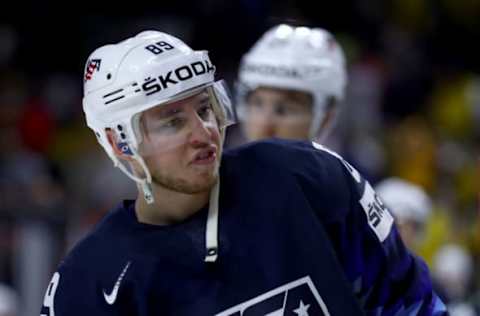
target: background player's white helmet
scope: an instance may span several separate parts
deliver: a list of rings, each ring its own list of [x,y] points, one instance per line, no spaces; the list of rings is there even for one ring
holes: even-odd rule
[[[392,212],[395,217],[400,220],[412,220],[423,225],[426,223],[431,213],[432,206],[432,202],[430,198],[420,186],[414,184],[401,179],[393,177],[384,180],[377,184],[375,190]]]
[[[442,246],[435,255],[433,259],[432,270],[433,276],[445,292],[445,293],[452,302],[464,300],[474,273],[474,263],[472,258],[467,249],[458,244],[449,243]]]
[[[138,122],[139,114],[153,107],[187,97],[203,89],[207,89],[212,102],[213,109],[222,130],[232,122],[231,103],[223,82],[214,80],[215,67],[211,64],[207,51],[195,51],[176,37],[157,31],[144,31],[133,37],[118,43],[100,47],[91,54],[85,66],[83,107],[86,117],[87,124],[95,133],[99,142],[116,165],[131,178],[143,185],[144,191],[148,191],[151,181],[151,175],[137,149],[142,140]],[[121,150],[136,159],[145,171],[145,178],[140,178],[129,170],[119,161],[107,139],[107,130],[113,131],[119,137]]]
[[[240,65],[237,92],[240,118],[245,108],[246,98],[249,92],[261,86],[302,91],[310,94],[313,98],[313,109],[314,117],[311,128],[310,136],[315,137],[321,122],[324,117],[328,100],[332,97],[338,101],[343,99],[346,82],[346,69],[344,52],[333,36],[327,31],[321,28],[293,27],[285,24],[281,24],[272,28],[265,33],[243,57]]]

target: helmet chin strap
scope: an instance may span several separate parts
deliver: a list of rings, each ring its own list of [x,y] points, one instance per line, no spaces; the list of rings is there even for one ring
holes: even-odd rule
[[[320,136],[320,127],[321,127],[326,116],[326,102],[325,98],[320,100],[314,100],[312,104],[313,108],[313,115],[311,124],[309,132],[310,139],[315,139]]]
[[[118,168],[131,179],[140,185],[142,189],[145,201],[149,204],[154,204],[154,197],[152,187],[152,179],[151,174],[143,159],[131,145],[130,149],[132,152],[132,158],[137,161],[145,174],[145,178],[141,178],[136,175],[123,164],[119,161],[117,157],[114,156],[114,165]]]
[[[218,206],[219,196],[220,178],[218,178],[212,189],[210,193],[209,206],[207,222],[206,227],[206,251],[205,262],[216,262],[218,255]]]
[[[314,104],[314,110],[312,122],[309,132],[311,139],[321,143],[325,141],[336,124],[338,117],[339,106],[337,102],[330,104],[328,98],[321,100],[321,103]]]
[[[141,182],[141,187],[144,194],[144,198],[148,205],[149,204],[153,204],[154,202],[154,198],[151,183],[150,183],[145,180]]]
[[[218,177],[216,182],[210,192],[209,205],[208,215],[206,227],[206,234],[205,238],[206,242],[206,255],[204,261],[207,262],[212,263],[216,261],[218,257],[218,218],[219,210],[218,208],[220,196],[220,168],[225,137],[226,126],[221,129],[221,143],[219,153],[218,173]]]

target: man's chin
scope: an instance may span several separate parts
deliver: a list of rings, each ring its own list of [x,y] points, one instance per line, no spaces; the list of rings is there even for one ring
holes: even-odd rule
[[[158,179],[154,178],[153,181],[156,185],[162,186],[170,190],[181,193],[188,194],[197,194],[206,192],[210,191],[215,184],[218,180],[218,176],[210,174],[202,177],[198,177],[198,181],[193,181],[191,178],[187,180],[179,179]]]
[[[202,181],[194,183],[189,183],[185,185],[182,189],[183,189],[181,192],[189,194],[197,194],[201,193],[208,192],[212,189],[218,178],[214,177],[209,178],[211,179],[206,179]]]

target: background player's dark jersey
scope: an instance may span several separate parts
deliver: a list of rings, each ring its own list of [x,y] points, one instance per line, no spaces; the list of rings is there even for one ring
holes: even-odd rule
[[[184,222],[168,226],[157,226],[139,223],[136,219],[133,201],[125,201],[105,218],[86,239],[79,243],[61,264],[47,289],[42,314],[55,316],[116,315],[272,315],[362,315],[361,309],[368,315],[443,315],[445,311],[443,304],[432,291],[426,265],[406,251],[393,224],[393,219],[371,188],[352,167],[337,155],[316,144],[275,140],[247,145],[224,153],[222,162],[219,213],[219,257],[216,263],[204,263],[207,207]]]

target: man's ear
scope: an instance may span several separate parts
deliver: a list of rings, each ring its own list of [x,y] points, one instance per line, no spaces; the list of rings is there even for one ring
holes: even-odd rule
[[[114,131],[108,128],[106,130],[106,134],[108,141],[114,152],[117,157],[123,160],[131,161],[132,159],[132,153],[127,143],[118,141],[117,136]]]

